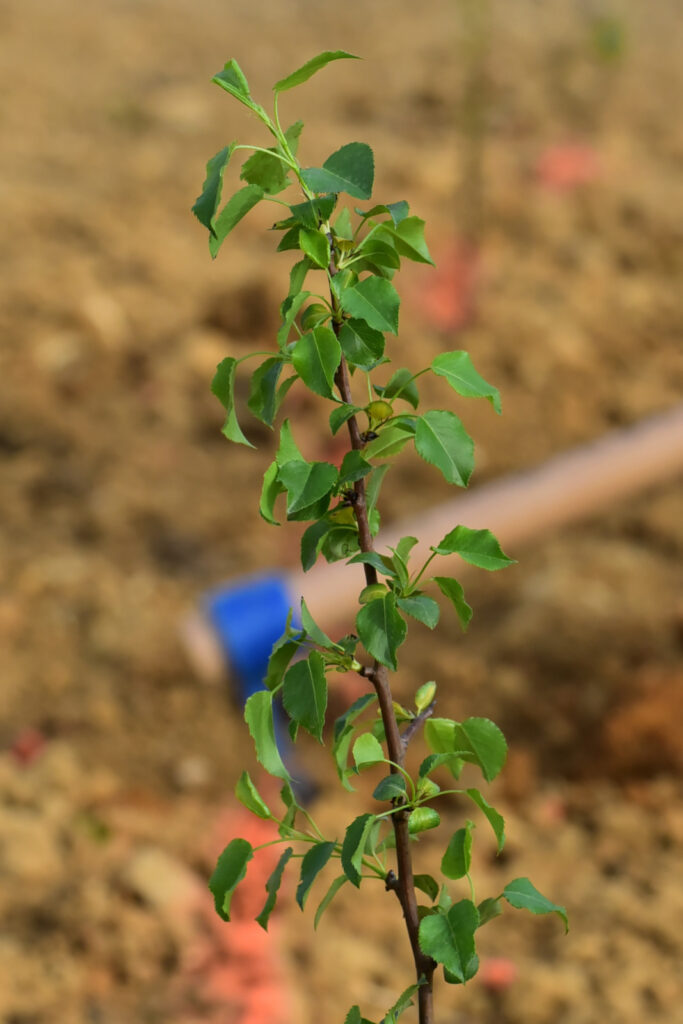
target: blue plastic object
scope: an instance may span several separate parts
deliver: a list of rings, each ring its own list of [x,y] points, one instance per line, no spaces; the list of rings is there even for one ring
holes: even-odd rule
[[[234,670],[234,682],[239,691],[237,695],[243,704],[251,694],[263,688],[263,682],[273,644],[284,632],[288,615],[294,604],[283,574],[268,573],[253,576],[207,594],[204,599],[204,609],[217,634],[227,659]],[[299,627],[300,623],[295,613],[292,624]]]

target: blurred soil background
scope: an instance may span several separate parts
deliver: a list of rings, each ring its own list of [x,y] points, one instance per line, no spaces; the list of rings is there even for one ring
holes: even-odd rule
[[[303,163],[318,164],[344,141],[365,140],[375,148],[379,200],[407,199],[426,223],[439,270],[407,268],[397,360],[417,370],[442,349],[467,347],[480,371],[503,391],[503,420],[484,403],[457,404],[478,445],[476,483],[515,470],[671,406],[681,395],[681,5],[597,2],[375,2],[116,0],[4,0],[0,6],[0,174],[4,227],[0,243],[0,647],[0,1020],[5,1024],[311,1024],[340,1022],[354,1000],[369,1017],[381,1016],[405,982],[410,960],[392,897],[378,889],[339,895],[315,935],[287,889],[266,947],[246,923],[232,933],[214,917],[202,894],[217,852],[242,826],[231,788],[253,753],[228,694],[196,682],[177,639],[177,621],[208,587],[256,569],[296,565],[294,533],[267,527],[254,512],[273,437],[260,426],[246,428],[260,452],[230,447],[220,435],[221,411],[208,386],[220,358],[271,345],[291,255],[274,254],[267,209],[249,215],[212,265],[204,232],[189,213],[210,156],[233,138],[263,142],[256,123],[208,79],[235,55],[264,103],[273,82],[323,48],[363,54],[364,63],[340,62],[282,100],[284,116],[304,118]],[[573,930],[511,910],[481,933],[482,970],[466,990],[441,986],[439,1020],[467,1024],[636,1024],[681,1020],[681,744],[683,487],[672,483],[517,552],[518,567],[467,587],[476,615],[465,639],[446,610],[435,636],[413,625],[396,688],[406,699],[425,678],[439,681],[442,714],[492,716],[506,731],[512,754],[492,798],[509,817],[509,846],[498,860],[484,825],[477,830],[476,879],[483,897],[520,874],[569,909]],[[446,497],[435,471],[409,460],[386,487],[385,522]],[[315,813],[337,835],[367,804],[368,792],[341,798],[331,765],[319,750],[302,751],[321,788]],[[294,412],[307,454],[330,458],[321,410],[301,398]],[[424,871],[440,861],[441,846],[426,836],[418,849]],[[436,380],[424,386],[429,401],[453,402]],[[454,804],[444,814],[456,826],[469,811]]]

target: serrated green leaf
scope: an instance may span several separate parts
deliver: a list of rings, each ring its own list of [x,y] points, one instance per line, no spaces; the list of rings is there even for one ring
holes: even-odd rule
[[[322,916],[332,901],[339,890],[348,880],[346,875],[342,874],[334,879],[325,895],[318,906],[314,919],[314,929],[317,929],[319,923]]]
[[[422,761],[419,771],[419,777],[424,780],[431,772],[444,765],[449,767],[454,778],[458,778],[463,766],[463,761],[455,750],[447,753],[435,753],[430,755]]]
[[[384,355],[385,343],[384,335],[380,331],[373,328],[363,319],[350,318],[343,323],[339,331],[339,341],[344,355],[347,361],[351,366],[370,371],[382,361]]]
[[[379,573],[396,579],[396,573],[391,564],[391,560],[375,551],[371,552],[361,552],[350,559],[348,564],[367,564],[373,566]]]
[[[473,614],[473,610],[466,601],[463,588],[458,581],[450,577],[442,577],[438,576],[433,578],[441,591],[452,603],[457,614],[463,632],[466,631]]]
[[[410,1008],[413,1004],[413,996],[418,992],[421,985],[425,983],[422,977],[419,982],[410,986],[403,991],[384,1017],[381,1024],[395,1024],[406,1009]]]
[[[367,476],[371,472],[372,467],[358,450],[350,450],[343,458],[339,473],[339,486],[345,486],[355,482]]]
[[[315,564],[324,536],[334,527],[327,521],[323,519],[314,523],[306,529],[301,539],[301,563],[305,573]]]
[[[456,749],[467,752],[462,755],[464,759],[479,765],[486,780],[490,782],[499,774],[505,762],[507,754],[507,744],[503,734],[496,724],[486,718],[472,717],[461,723],[455,723],[454,738]]]
[[[295,295],[288,296],[281,306],[281,312],[283,321],[277,333],[277,344],[280,349],[284,350],[287,344],[293,323],[301,308],[310,295],[309,291],[300,291]]]
[[[376,694],[373,692],[362,695],[354,701],[344,714],[338,717],[335,721],[333,732],[334,741],[336,742],[349,725],[353,723],[367,708],[371,704],[377,700]]]
[[[266,425],[272,428],[273,421],[279,406],[279,398],[277,390],[278,381],[283,367],[283,363],[281,357],[269,357],[254,372],[251,379],[247,405],[253,415]]]
[[[439,886],[436,880],[430,874],[416,874],[414,878],[415,887],[428,896],[432,902],[437,898],[439,891]]]
[[[288,297],[292,297],[296,295],[301,291],[307,275],[313,266],[307,256],[295,263],[290,271]]]
[[[318,71],[331,62],[341,59],[361,59],[358,57],[341,49],[334,51],[324,51],[308,61],[298,69],[276,83],[272,88],[276,93],[288,90],[306,81]]]
[[[496,917],[501,915],[502,911],[501,901],[502,897],[490,898],[485,899],[478,904],[479,922],[479,928]]]
[[[421,806],[413,809],[408,822],[408,830],[411,835],[420,834],[418,833],[438,827],[440,823],[440,815],[434,808],[426,806]]]
[[[321,743],[327,703],[327,688],[324,659],[317,651],[313,651],[307,658],[292,665],[285,673],[283,687],[283,704],[289,716]]]
[[[302,597],[301,602],[301,622],[308,639],[322,647],[327,649],[331,649],[335,647],[334,643],[330,639],[317,624],[313,618],[308,608],[304,599]]]
[[[467,352],[460,350],[440,354],[431,362],[431,368],[434,373],[446,379],[456,392],[464,397],[482,397],[487,399],[497,413],[501,414],[501,401],[498,389],[491,385],[481,377],[475,369]]]
[[[278,147],[270,147],[267,152],[257,151],[243,163],[240,178],[248,183],[257,185],[267,194],[274,195],[284,190],[290,182],[288,175],[291,168],[282,158],[285,153]],[[298,121],[284,132],[291,151],[296,152],[299,136],[303,127],[303,121]]]
[[[463,828],[459,829],[452,835],[441,862],[441,871],[447,878],[455,880],[463,877],[469,873],[471,862],[472,834],[474,823],[468,820]]]
[[[383,228],[392,235],[398,253],[413,261],[434,265],[434,264],[424,239],[424,233],[425,221],[414,216],[403,219],[398,225],[391,227],[387,225]]]
[[[436,601],[426,595],[420,594],[397,598],[397,605],[404,612],[422,623],[432,630],[437,625],[439,618],[440,610]]]
[[[272,813],[265,802],[260,795],[248,772],[244,770],[235,787],[235,794],[237,798],[246,808],[259,817],[267,820],[273,817]]]
[[[293,853],[293,847],[288,847],[282,853],[275,868],[268,879],[265,887],[268,894],[264,907],[256,918],[259,925],[267,932],[269,918],[275,906],[285,867]]]
[[[384,388],[378,389],[384,399],[391,399],[397,396],[408,402],[417,410],[419,403],[419,394],[413,378],[415,376],[409,369],[403,368],[396,370]]]
[[[224,66],[223,70],[215,75],[212,80],[234,96],[242,101],[247,99],[251,100],[249,86],[247,80],[240,66],[236,60],[230,59]]]
[[[555,904],[542,895],[533,885],[528,878],[521,877],[513,880],[505,888],[502,895],[512,906],[518,909],[527,909],[535,914],[545,914],[554,913],[561,917],[565,926],[565,933],[569,930],[568,918],[566,910],[563,906]]]
[[[259,506],[259,510],[261,515],[264,520],[272,525],[280,525],[278,521],[274,519],[274,505],[276,500],[279,495],[285,492],[285,488],[278,482],[278,478],[279,468],[276,461],[273,461],[264,474],[263,483]]]
[[[406,793],[406,781],[403,775],[396,773],[392,773],[381,780],[373,792],[372,797],[379,801],[390,801],[398,797],[405,797]]]
[[[295,461],[305,462],[306,461],[294,440],[290,422],[287,418],[282,424],[280,430],[279,443],[275,461],[278,467],[281,468],[286,464]]]
[[[209,246],[211,257],[215,258],[225,239],[239,222],[264,196],[263,190],[255,185],[247,185],[232,196],[217,216],[213,219],[213,231],[209,237]]]
[[[470,900],[462,900],[455,904],[445,913],[437,913],[424,918],[419,926],[419,944],[424,953],[443,965],[462,984],[475,975],[478,965],[475,947],[475,932],[479,922],[477,909]]]
[[[292,362],[298,374],[309,389],[321,396],[331,398],[335,374],[341,360],[341,348],[333,330],[326,326],[320,326],[302,336],[295,344],[291,352]]]
[[[353,229],[349,210],[345,207],[340,212],[333,225],[333,230],[334,234],[338,239],[350,241],[353,239]]]
[[[344,192],[356,198],[367,199],[371,196],[374,177],[374,158],[371,148],[365,143],[353,142],[343,146],[329,157],[320,168],[309,168],[301,170],[302,179],[310,190],[316,193],[335,193]]]
[[[317,267],[325,269],[329,266],[331,256],[329,241],[326,235],[321,230],[314,230],[307,228],[301,228],[299,235],[299,245],[302,250]]]
[[[448,411],[430,410],[418,418],[415,439],[415,448],[419,455],[427,462],[436,466],[448,482],[463,487],[467,485],[474,467],[474,444],[456,415]]]
[[[388,458],[400,452],[405,445],[413,438],[414,434],[403,426],[395,423],[391,423],[380,431],[378,437],[365,446],[364,453],[366,459]]]
[[[396,600],[393,594],[387,593],[385,597],[371,601],[360,609],[356,617],[357,632],[365,648],[371,656],[384,665],[396,672],[397,666],[396,652],[399,646],[404,642],[407,630],[406,624],[396,609]]]
[[[360,887],[362,858],[364,854],[365,843],[376,817],[368,812],[357,817],[347,828],[341,851],[341,858],[342,866],[349,881],[358,888]]]
[[[396,270],[400,268],[400,257],[397,251],[391,243],[375,234],[367,236],[357,250],[357,255],[362,256],[364,260],[376,266]]]
[[[315,843],[302,859],[300,878],[296,893],[296,900],[299,906],[303,910],[312,885],[318,875],[328,862],[334,851],[336,846],[334,841]]]
[[[467,789],[467,794],[482,811],[491,825],[496,836],[497,842],[497,853],[501,852],[505,843],[505,822],[503,817],[483,796],[478,789],[474,788]]]
[[[388,331],[397,336],[398,332],[400,298],[392,284],[386,279],[371,276],[350,287],[344,288],[341,292],[340,299],[343,310],[353,318],[364,320],[371,328],[380,331]]]
[[[274,729],[272,695],[269,691],[263,690],[252,694],[247,700],[245,706],[244,717],[255,745],[257,759],[269,774],[280,778],[286,781],[290,781],[290,776],[281,759],[276,742]]]
[[[250,447],[254,447],[247,439],[240,428],[235,411],[234,402],[234,393],[235,373],[237,362],[233,357],[226,357],[218,365],[211,384],[211,391],[219,400],[228,413],[221,432],[230,441]]]
[[[279,686],[292,659],[298,652],[301,645],[295,640],[287,640],[282,637],[280,642],[275,644],[269,659],[267,671],[264,681],[264,685],[270,692]]]
[[[339,430],[352,416],[361,411],[360,407],[352,405],[346,403],[342,403],[334,408],[329,418],[330,427],[332,435],[336,435]]]
[[[504,554],[495,536],[488,529],[472,529],[460,524],[447,534],[434,549],[438,554],[445,555],[456,553],[467,562],[478,567],[491,571],[502,569],[516,562]]]
[[[293,460],[282,465],[279,472],[279,480],[287,490],[288,494],[287,514],[289,519],[300,519],[300,515],[316,503],[325,499],[326,504],[321,514],[324,514],[329,503],[329,497],[337,482],[338,472],[332,464],[323,462],[308,462]]]
[[[363,733],[356,740],[353,746],[353,756],[356,767],[360,769],[383,762],[386,758],[382,746],[372,733]]]
[[[333,194],[314,197],[299,204],[290,205],[291,218],[285,223],[317,229],[331,216],[337,201],[337,196]]]
[[[425,739],[430,749],[436,754],[451,754],[455,749],[455,722],[449,719],[432,717],[425,722],[424,733]]]
[[[359,540],[357,528],[351,527],[336,526],[324,536],[321,546],[321,553],[329,564],[347,558],[359,549]]]
[[[232,840],[219,856],[216,867],[209,881],[209,888],[214,897],[216,911],[224,921],[230,921],[230,904],[234,890],[245,875],[248,862],[253,858],[253,848],[247,840],[241,838],[237,838]]]
[[[388,213],[391,217],[395,227],[408,216],[409,210],[409,204],[405,201],[399,201],[394,203],[376,205],[366,212],[356,209],[356,213],[364,219],[384,213]]]
[[[222,149],[209,160],[206,166],[206,177],[202,187],[202,191],[192,207],[192,211],[201,224],[213,233],[213,224],[216,213],[220,204],[224,173],[230,159],[236,143],[232,143]]]

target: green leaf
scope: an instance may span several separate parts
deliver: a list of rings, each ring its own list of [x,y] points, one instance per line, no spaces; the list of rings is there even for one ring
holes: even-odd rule
[[[357,817],[347,828],[341,851],[341,858],[342,866],[349,881],[359,889],[361,880],[361,865],[367,838],[375,820],[375,815],[365,813]]]
[[[230,921],[230,905],[233,892],[246,873],[246,866],[253,857],[253,849],[250,843],[244,839],[238,838],[231,841],[218,858],[217,864],[209,882],[209,888],[214,897],[216,911],[224,921]]]
[[[394,203],[376,205],[366,212],[356,209],[356,213],[364,219],[380,214],[387,213],[391,216],[394,226],[396,226],[407,217],[409,210],[409,204],[405,201],[399,201]]]
[[[325,462],[308,462],[293,460],[282,465],[279,472],[279,481],[286,487],[288,494],[287,514],[289,519],[308,518],[305,514],[310,507],[323,499],[327,499],[323,513],[329,504],[329,495],[337,483],[338,472],[334,466]]]
[[[416,410],[419,404],[419,393],[413,379],[414,375],[409,369],[403,368],[396,370],[384,388],[377,389],[384,399],[390,399],[397,396],[410,403]]]
[[[262,517],[265,521],[273,525],[280,525],[274,517],[274,505],[276,500],[279,495],[285,492],[285,488],[278,481],[279,468],[276,461],[273,461],[265,472],[259,506],[259,510]]]
[[[203,226],[213,233],[213,224],[215,215],[220,204],[224,173],[232,154],[235,144],[234,142],[222,149],[209,160],[206,166],[206,175],[201,194],[196,200],[192,208],[192,212]]]
[[[213,232],[209,237],[209,245],[211,256],[215,258],[224,240],[239,222],[263,197],[264,193],[262,189],[255,185],[247,185],[232,196],[217,216],[213,219]]]
[[[371,276],[350,287],[343,288],[340,298],[343,310],[353,317],[363,320],[372,328],[379,331],[388,331],[397,336],[398,328],[400,298],[392,284],[386,279]]]
[[[359,770],[385,761],[385,754],[381,745],[372,733],[363,733],[356,740],[353,746],[353,756],[356,766]]]
[[[302,250],[317,267],[325,269],[329,266],[331,256],[329,242],[326,234],[319,230],[312,230],[308,228],[301,228],[299,235],[299,245]]]
[[[332,434],[335,435],[339,430],[352,416],[361,411],[360,407],[352,405],[346,403],[342,403],[334,408],[329,418],[329,421]]]
[[[405,797],[406,793],[406,781],[403,775],[396,773],[392,773],[381,780],[373,792],[372,797],[379,801],[390,801],[396,798]]]
[[[273,88],[276,93],[288,90],[306,81],[318,71],[331,62],[341,59],[361,59],[358,57],[341,49],[334,51],[324,51],[308,61],[298,69],[276,83]]]
[[[318,906],[314,919],[314,929],[317,929],[319,923],[322,916],[332,901],[339,890],[348,880],[346,875],[342,874],[334,879],[325,895]]]
[[[293,297],[298,294],[301,290],[308,272],[312,269],[313,265],[307,256],[295,263],[291,269],[289,277],[289,286],[288,297]]]
[[[415,447],[419,455],[427,462],[436,466],[448,482],[463,487],[467,485],[474,467],[474,444],[456,415],[448,411],[430,410],[418,419],[415,437]]]
[[[459,525],[447,534],[433,550],[442,555],[446,555],[456,553],[467,562],[475,566],[491,571],[502,569],[515,562],[504,554],[495,536],[488,529],[472,529],[465,526]]]
[[[255,745],[257,759],[268,773],[289,782],[290,777],[280,757],[275,738],[273,715],[272,694],[266,690],[253,693],[247,700],[245,706],[244,717]]]
[[[240,428],[236,415],[234,405],[234,391],[235,373],[237,362],[233,357],[226,357],[218,365],[211,384],[211,391],[216,396],[227,411],[226,419],[221,431],[228,440],[250,447],[254,447],[247,439]]]
[[[425,806],[418,806],[411,814],[408,823],[408,831],[412,835],[438,827],[440,823],[440,816],[434,808]]]
[[[424,780],[430,773],[440,767],[445,765],[449,767],[454,778],[458,778],[463,766],[463,761],[455,750],[450,752],[436,753],[430,755],[424,759],[419,768],[419,777]]]
[[[422,977],[419,983],[413,984],[404,990],[393,1005],[387,1012],[381,1024],[395,1024],[406,1009],[410,1008],[413,1004],[413,996],[418,992],[421,985],[425,983]]]
[[[418,595],[411,595],[407,597],[397,598],[397,604],[399,608],[407,614],[416,619],[432,630],[438,622],[440,611],[438,604],[431,598],[422,594]]]
[[[497,853],[501,852],[505,843],[505,822],[503,817],[495,808],[491,806],[477,788],[471,788],[467,790],[467,794],[482,811],[491,825],[496,836],[497,842]]]
[[[344,714],[338,717],[335,721],[333,733],[335,743],[345,731],[347,727],[355,721],[366,709],[371,704],[377,699],[375,692],[370,692],[360,696],[347,710]]]
[[[475,369],[467,352],[460,350],[440,354],[432,361],[431,368],[434,373],[445,378],[454,390],[463,397],[482,397],[487,399],[497,413],[501,414],[501,401],[498,389],[491,385],[482,378]]]
[[[460,879],[469,873],[471,862],[472,834],[474,823],[468,820],[463,828],[458,829],[452,836],[441,862],[442,873],[449,879]]]
[[[433,578],[441,591],[452,603],[456,611],[463,632],[466,631],[473,614],[472,608],[465,599],[463,588],[458,581],[450,577],[442,577],[438,576]]]
[[[296,663],[289,668],[284,677],[283,694],[283,704],[290,717],[322,743],[322,733],[324,725],[327,702],[327,686],[325,674],[325,664],[322,656],[314,650],[307,658]]]
[[[439,886],[436,880],[430,874],[418,874],[414,876],[414,883],[416,888],[426,894],[432,902],[437,898],[439,891]]]
[[[311,887],[317,876],[328,862],[334,851],[336,846],[334,841],[315,843],[302,859],[300,878],[296,893],[296,901],[303,911]]]
[[[383,226],[385,230],[392,235],[398,253],[413,261],[434,265],[434,264],[424,239],[424,220],[414,216],[403,219],[396,227]]]
[[[327,520],[323,519],[315,522],[306,529],[301,539],[301,563],[305,573],[315,564],[323,540],[326,535],[334,527]]]
[[[388,458],[400,452],[407,442],[411,440],[414,435],[402,425],[391,423],[380,431],[378,437],[365,446],[364,454],[367,459]]]
[[[291,217],[287,223],[297,224],[317,230],[324,222],[328,220],[337,202],[337,197],[334,193],[316,197],[299,204],[290,206]]]
[[[308,608],[304,599],[302,597],[301,602],[301,619],[303,628],[308,638],[313,642],[326,649],[331,649],[336,646],[315,622]]]
[[[379,573],[396,579],[396,573],[392,567],[391,560],[375,551],[370,552],[361,552],[350,559],[348,564],[367,564],[373,566]]]
[[[294,439],[289,420],[287,419],[282,424],[280,431],[279,444],[275,461],[278,467],[281,468],[286,464],[295,461],[306,462]]]
[[[279,406],[277,391],[277,387],[283,364],[281,357],[269,357],[254,372],[251,378],[249,396],[247,405],[253,415],[270,428]]]
[[[479,921],[476,906],[469,900],[461,900],[450,908],[447,913],[437,913],[424,918],[419,927],[419,944],[424,953],[443,965],[460,983],[464,983],[475,975],[478,965],[475,947],[475,934]]]
[[[437,688],[436,681],[428,681],[421,685],[416,692],[415,697],[415,707],[419,715],[428,709],[435,699]]]
[[[357,254],[362,256],[364,260],[378,267],[396,270],[400,268],[400,257],[393,245],[389,242],[374,234],[366,237],[357,250]]]
[[[565,925],[565,933],[569,930],[568,918],[566,910],[563,906],[555,904],[542,895],[533,885],[528,878],[521,877],[514,880],[507,885],[502,894],[511,906],[520,909],[527,909],[535,914],[544,914],[555,913],[562,918]]]
[[[334,234],[338,239],[350,241],[353,239],[353,229],[349,210],[345,207],[340,212],[333,225],[333,230]]]
[[[235,794],[237,798],[246,808],[259,817],[265,819],[272,819],[272,813],[260,795],[248,772],[244,770],[235,787]]]
[[[356,617],[357,632],[367,652],[380,663],[396,671],[397,667],[396,653],[399,646],[404,642],[407,630],[405,622],[396,610],[396,600],[393,594],[387,593],[385,597],[371,601],[360,609]]]
[[[277,333],[277,340],[278,346],[282,351],[287,344],[293,323],[301,308],[310,295],[309,291],[301,291],[294,295],[290,295],[283,303],[281,307],[281,313],[283,317],[283,321]]]
[[[340,526],[330,530],[322,540],[321,551],[328,564],[347,558],[357,550],[360,545],[357,528]]]
[[[502,913],[501,897],[496,898],[487,898],[478,904],[479,920],[479,928]]]
[[[371,472],[372,467],[358,450],[351,450],[344,456],[339,473],[339,486],[345,486],[361,479]]]
[[[299,651],[301,644],[295,640],[287,640],[283,637],[274,646],[269,659],[267,671],[264,681],[264,686],[271,692],[279,686],[292,659]]]
[[[287,163],[283,161],[284,153],[279,147],[272,147],[266,152],[256,151],[242,166],[240,178],[263,189],[265,193],[273,195],[279,193],[290,183],[288,177],[290,169]],[[299,136],[303,127],[303,121],[298,121],[286,130],[285,136],[292,152],[296,152]]]
[[[215,75],[211,80],[230,93],[236,98],[243,102],[247,100],[253,103],[251,100],[249,86],[246,78],[240,66],[236,60],[230,59],[224,66],[223,70]]]
[[[333,330],[326,326],[320,326],[302,336],[295,344],[291,354],[293,364],[299,375],[308,388],[321,396],[331,398],[335,374],[341,360],[341,348]]]
[[[275,868],[268,879],[265,887],[268,894],[264,907],[255,919],[266,932],[270,915],[275,906],[285,867],[293,853],[293,847],[287,847],[281,855]]]
[[[365,320],[352,318],[343,323],[339,331],[339,341],[344,355],[347,361],[351,366],[370,371],[382,361],[384,355],[385,341],[383,334],[371,327]]]
[[[461,723],[455,723],[454,733],[456,749],[467,752],[462,755],[465,760],[472,761],[480,766],[486,780],[490,782],[499,774],[505,762],[507,754],[507,744],[501,730],[490,719],[474,717],[468,719]]]
[[[371,196],[374,177],[374,160],[371,148],[365,143],[353,142],[344,146],[328,157],[321,168],[308,168],[302,170],[302,179],[310,190],[317,193],[329,192],[334,193],[345,192],[356,198],[367,199]]]

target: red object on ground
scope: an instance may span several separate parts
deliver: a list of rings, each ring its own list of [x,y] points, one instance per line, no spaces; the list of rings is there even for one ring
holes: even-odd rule
[[[479,254],[475,247],[464,242],[457,242],[436,258],[436,269],[424,277],[421,283],[419,307],[430,324],[440,330],[451,331],[462,329],[473,319],[476,309],[476,294],[479,272]]]
[[[536,165],[536,175],[540,183],[547,188],[560,192],[569,191],[579,186],[591,183],[599,177],[600,169],[598,157],[593,147],[583,143],[564,143],[548,147],[540,156]]]
[[[25,766],[30,764],[39,757],[47,744],[47,739],[37,728],[29,727],[20,732],[14,741],[10,749],[14,758],[20,765]]]
[[[502,992],[508,989],[515,981],[518,973],[516,964],[511,959],[504,957],[494,957],[483,960],[479,972],[479,977],[482,984],[491,992]]]

